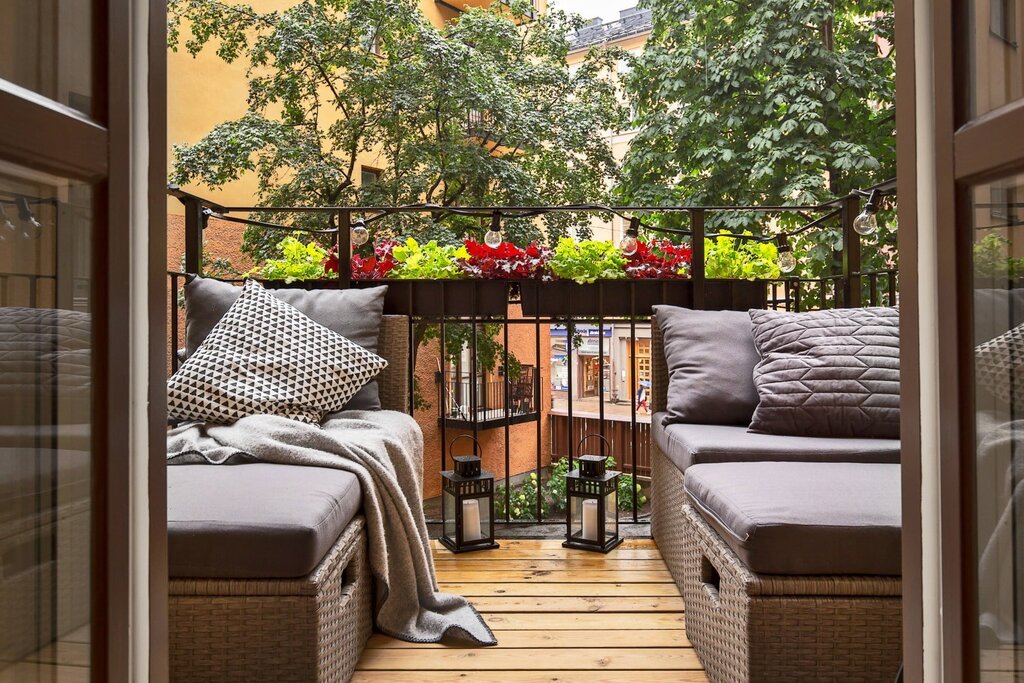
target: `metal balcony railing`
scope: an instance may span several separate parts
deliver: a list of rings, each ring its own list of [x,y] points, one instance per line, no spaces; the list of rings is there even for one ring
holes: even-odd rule
[[[665,303],[700,309],[768,308],[786,310],[896,304],[898,293],[896,270],[862,271],[862,240],[853,228],[863,191],[816,206],[703,207],[514,206],[508,207],[443,207],[435,205],[376,207],[225,207],[171,187],[171,191],[185,206],[185,272],[202,274],[203,232],[210,217],[283,231],[308,232],[312,229],[254,221],[237,214],[324,215],[323,235],[330,235],[340,255],[336,279],[294,284],[306,288],[345,288],[381,285],[381,281],[352,280],[350,229],[356,217],[368,222],[419,213],[440,220],[453,216],[532,218],[555,212],[585,212],[622,215],[655,212],[685,216],[686,229],[648,228],[691,240],[692,265],[689,279],[607,281],[586,286],[568,282],[477,280],[416,281],[389,280],[384,312],[409,316],[411,394],[409,409],[425,431],[435,430],[436,455],[427,458],[446,470],[449,465],[448,445],[457,435],[470,434],[483,442],[483,463],[503,480],[504,523],[523,521],[565,524],[555,505],[544,499],[554,461],[564,456],[572,468],[581,434],[598,433],[608,438],[619,468],[634,475],[629,509],[622,511],[624,521],[644,521],[639,496],[649,474],[649,416],[636,398],[642,382],[637,362],[622,361],[623,348],[633,348],[650,324],[651,305]],[[837,223],[848,248],[835,254],[836,272],[820,278],[787,277],[756,282],[707,279],[704,270],[704,238],[720,236],[705,229],[709,216],[738,210],[765,217],[791,212],[809,221],[789,236]],[[509,368],[511,355],[524,367],[533,368],[530,381],[484,372],[476,355],[481,335],[490,335],[501,345],[496,368]],[[530,519],[512,519],[508,502],[515,486],[535,486]],[[465,349],[445,349],[448,325],[470,326]],[[417,357],[421,353],[436,354],[441,369],[416,375]],[[176,346],[180,331],[180,313],[171,315],[171,369],[177,366]],[[598,332],[584,353],[572,345],[582,327]],[[170,302],[175,311],[184,274],[170,273]],[[553,325],[564,331],[557,368],[554,359]],[[556,407],[553,386],[554,370],[558,370],[557,386],[568,388]],[[460,352],[465,361],[457,374],[446,361]],[[429,327],[434,346],[416,347]],[[577,387],[595,385],[593,396],[583,397]],[[424,481],[440,480],[439,472],[427,471]],[[617,382],[614,404],[607,383]],[[879,187],[891,193],[895,181]],[[731,236],[735,239],[763,239],[757,236]]]

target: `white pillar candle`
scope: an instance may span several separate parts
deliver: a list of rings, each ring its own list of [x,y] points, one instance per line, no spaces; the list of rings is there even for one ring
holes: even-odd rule
[[[583,509],[582,536],[586,541],[598,541],[598,509],[597,500],[593,499],[587,499],[582,502]]]
[[[462,507],[463,531],[463,541],[467,542],[479,540],[483,538],[480,515],[479,503],[479,499],[469,499],[463,500]]]

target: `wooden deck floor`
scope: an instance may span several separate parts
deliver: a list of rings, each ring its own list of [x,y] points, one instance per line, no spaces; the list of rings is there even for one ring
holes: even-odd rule
[[[685,634],[683,602],[653,540],[627,538],[623,545],[605,556],[564,549],[558,540],[507,540],[499,550],[455,556],[435,542],[434,555],[441,589],[464,595],[482,612],[500,642],[493,648],[467,648],[405,643],[379,634],[372,636],[352,681],[403,683],[465,680],[480,683],[560,681],[585,681],[589,683],[674,682],[688,683],[707,680]]]

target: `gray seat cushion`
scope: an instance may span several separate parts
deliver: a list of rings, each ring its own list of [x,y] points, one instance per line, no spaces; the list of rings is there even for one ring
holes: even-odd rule
[[[170,577],[249,578],[304,577],[316,567],[361,508],[360,486],[354,474],[335,469],[258,463],[239,465],[185,465],[168,467],[168,541]]]
[[[784,436],[750,432],[744,427],[718,425],[674,424],[664,426],[657,412],[652,419],[652,434],[656,444],[675,465],[689,477],[688,467],[703,463],[769,461],[852,462],[900,463],[900,442],[896,439],[867,439]]]
[[[692,467],[686,474],[685,487],[688,499],[752,571],[763,574],[800,575],[901,575],[900,465],[886,464],[762,462],[709,464]]]

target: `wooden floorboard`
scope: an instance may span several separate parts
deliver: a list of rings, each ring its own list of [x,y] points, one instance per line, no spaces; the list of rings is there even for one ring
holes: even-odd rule
[[[353,682],[428,683],[433,681],[514,682],[526,683],[580,681],[603,683],[643,681],[647,683],[706,681],[701,665],[686,636],[683,601],[652,539],[628,539],[608,556],[564,549],[559,540],[503,540],[498,550],[460,555],[451,554],[434,541],[431,545],[441,589],[466,596],[482,614],[496,636],[499,645],[489,648],[409,643],[379,634],[372,637],[361,659]]]

